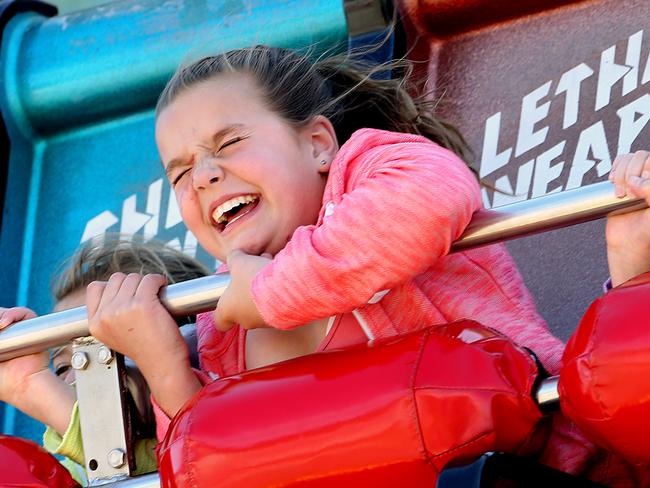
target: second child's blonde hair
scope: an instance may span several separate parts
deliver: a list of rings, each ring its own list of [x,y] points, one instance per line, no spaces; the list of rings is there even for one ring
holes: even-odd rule
[[[138,236],[124,236],[113,234],[108,234],[100,240],[92,240],[85,243],[68,259],[63,263],[61,271],[57,274],[52,286],[53,295],[57,302],[74,292],[84,289],[93,281],[106,281],[113,274],[119,272],[123,273],[158,274],[164,275],[170,284],[210,275],[209,270],[198,261],[159,241],[153,240],[145,240]]]

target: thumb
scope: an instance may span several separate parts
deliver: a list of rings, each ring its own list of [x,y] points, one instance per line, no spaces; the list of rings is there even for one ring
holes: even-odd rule
[[[36,317],[36,314],[31,310],[27,308],[23,307],[16,307],[9,309],[5,309],[3,313],[0,313],[0,328],[3,328],[16,322],[29,319]]]
[[[628,183],[631,187],[631,188],[633,195],[646,200],[646,202],[650,203],[650,173],[645,171],[644,170],[642,176],[628,176]]]
[[[231,329],[236,324],[227,318],[227,314],[223,312],[223,307],[219,307],[221,302],[219,302],[213,314],[214,325],[216,329],[220,331],[225,332]]]
[[[226,262],[228,269],[231,270],[233,266],[233,264],[235,264],[244,257],[248,256],[249,255],[239,249],[234,249],[227,255]]]

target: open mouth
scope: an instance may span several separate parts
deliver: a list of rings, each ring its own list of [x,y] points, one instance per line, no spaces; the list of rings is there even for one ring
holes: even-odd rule
[[[212,215],[213,221],[219,232],[223,232],[226,228],[243,217],[248,214],[256,208],[259,202],[259,196],[250,194],[248,195],[241,195],[230,199],[223,203],[213,210]]]

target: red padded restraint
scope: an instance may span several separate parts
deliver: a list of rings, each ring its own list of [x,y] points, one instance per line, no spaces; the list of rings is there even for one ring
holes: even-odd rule
[[[395,486],[396,480],[403,486],[433,486],[440,471],[451,462],[465,463],[490,450],[520,452],[525,445],[529,447],[541,415],[530,394],[538,369],[529,354],[495,332],[468,321],[429,329],[366,346],[315,354],[215,381],[201,390],[176,416],[159,450],[159,465],[163,487],[344,486]]]
[[[0,486],[4,487],[55,488],[70,488],[79,486],[72,478],[66,469],[51,455],[41,447],[30,441],[23,439],[0,434]]]
[[[590,440],[634,463],[650,464],[650,450],[647,445],[650,434],[650,335],[650,273],[646,273],[623,284],[594,301],[585,314],[565,349],[559,385],[560,401],[563,412],[575,422]]]

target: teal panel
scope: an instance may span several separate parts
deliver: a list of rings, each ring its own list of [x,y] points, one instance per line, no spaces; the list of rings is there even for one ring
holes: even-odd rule
[[[20,57],[15,68],[19,76],[19,88],[24,109],[30,121],[39,132],[51,132],[112,115],[138,111],[152,106],[165,83],[179,63],[219,51],[259,43],[288,47],[318,46],[330,49],[338,43],[343,47],[347,39],[342,1],[288,0],[271,2],[260,0],[174,1],[144,0],[118,2],[61,17],[53,17],[26,31],[24,42],[29,45],[29,55]]]
[[[0,105],[11,143],[7,192],[0,231],[0,306],[25,305],[42,314],[51,310],[50,281],[56,266],[87,238],[109,231],[142,234],[171,242],[213,267],[216,263],[200,248],[181,222],[180,215],[163,176],[153,138],[153,108],[161,89],[179,64],[220,50],[260,43],[297,48],[313,46],[315,56],[325,50],[339,50],[347,47],[347,32],[342,0],[280,0],[271,2],[258,0],[151,0],[135,1],[127,0],[47,19],[35,14],[20,14],[10,21],[3,34],[0,56]],[[0,409],[4,432],[39,439],[40,428],[10,408]]]

